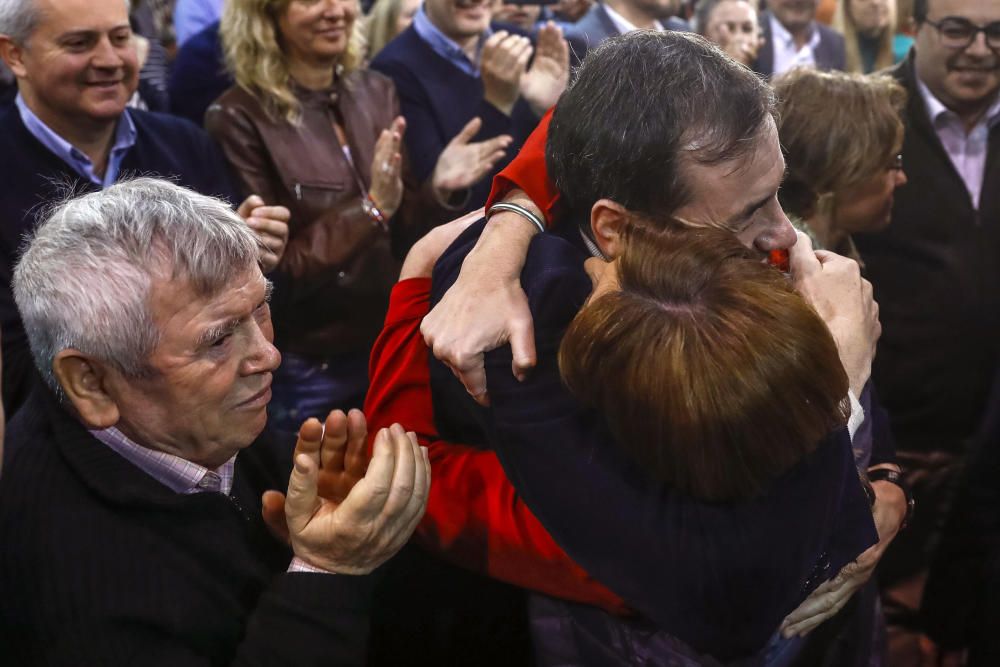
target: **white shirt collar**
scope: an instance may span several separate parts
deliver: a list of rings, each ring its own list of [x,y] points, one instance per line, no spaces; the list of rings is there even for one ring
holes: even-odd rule
[[[625,34],[640,29],[633,24],[605,3],[603,7],[621,34]],[[664,26],[658,20],[653,23],[653,29],[657,31],[665,31]]]

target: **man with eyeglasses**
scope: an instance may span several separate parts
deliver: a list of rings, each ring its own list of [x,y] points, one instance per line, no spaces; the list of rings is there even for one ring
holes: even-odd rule
[[[907,532],[901,534],[882,562],[882,580],[893,592],[908,584],[911,597],[918,599],[923,574],[934,558],[941,526],[958,485],[956,474],[991,409],[990,392],[1000,364],[1000,72],[1000,3],[996,0],[915,0],[916,42],[908,58],[890,71],[909,91],[903,152],[909,183],[896,191],[891,225],[882,232],[855,236],[879,304],[883,330],[873,371],[876,387],[890,415],[901,465],[907,471],[919,508]],[[967,592],[970,605],[979,586],[970,580]],[[953,606],[941,615],[954,619],[961,616]]]

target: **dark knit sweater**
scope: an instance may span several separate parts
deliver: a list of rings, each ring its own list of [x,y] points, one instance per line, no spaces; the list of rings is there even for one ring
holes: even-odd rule
[[[539,121],[522,98],[516,103],[509,117],[485,100],[482,80],[463,71],[436,52],[411,26],[390,42],[372,61],[371,68],[385,74],[393,80],[400,100],[400,109],[407,122],[405,138],[412,170],[418,181],[423,182],[432,175],[438,159],[447,144],[475,116],[482,120],[481,130],[472,141],[479,142],[504,134],[512,136],[513,140],[504,157],[472,188],[464,210],[471,211],[485,204],[494,176],[512,159]]]
[[[269,535],[260,516],[260,495],[266,488],[286,488],[288,467],[279,463],[273,447],[263,437],[238,455],[231,498],[218,493],[175,494],[94,438],[46,392],[36,392],[10,431],[16,453],[0,482],[0,657],[8,665],[350,665],[364,662],[371,577],[285,573],[291,556],[288,548]]]
[[[34,228],[39,211],[70,193],[92,192],[98,189],[45,147],[24,127],[16,106],[0,107],[0,324],[2,328],[3,386],[4,405],[9,418],[25,399],[33,372],[26,339],[11,291],[11,278],[25,234]],[[137,131],[136,143],[123,158],[118,180],[137,175],[166,177],[203,194],[220,196],[236,204],[236,196],[227,167],[216,147],[204,132],[187,121],[166,115],[128,109]]]

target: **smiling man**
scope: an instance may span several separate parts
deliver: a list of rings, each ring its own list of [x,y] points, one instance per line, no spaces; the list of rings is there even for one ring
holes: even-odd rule
[[[205,133],[184,120],[126,108],[138,85],[138,66],[135,40],[129,24],[128,3],[123,0],[7,0],[0,5],[0,55],[16,77],[19,93],[15,104],[0,111],[0,154],[8,157],[0,167],[0,215],[6,220],[0,232],[0,318],[4,332],[4,404],[11,416],[24,401],[32,382],[25,337],[10,291],[11,273],[23,235],[33,228],[37,206],[61,198],[69,188],[76,192],[104,189],[126,174],[157,175],[174,179],[196,191],[238,202],[224,162]],[[278,263],[287,235],[287,209],[265,206],[259,197],[250,197],[239,206],[240,214],[263,239],[262,257],[266,270]]]
[[[891,225],[882,232],[855,236],[880,304],[884,331],[872,377],[890,416],[901,460],[912,473],[912,483],[921,509],[907,535],[888,556],[884,576],[893,583],[919,576],[934,557],[933,546],[970,444],[995,406],[988,399],[1000,364],[1000,206],[1000,4],[993,0],[917,0],[913,9],[918,28],[911,56],[890,71],[908,91],[903,149],[908,183],[896,191]],[[959,580],[947,577],[934,614],[938,619],[957,618],[949,604],[970,605],[980,584],[970,581],[967,591],[946,592]]]
[[[292,472],[287,447],[271,441],[265,431],[272,374],[279,364],[268,304],[270,286],[259,268],[259,239],[225,203],[157,179],[136,179],[63,203],[40,225],[14,272],[14,289],[35,362],[46,382],[11,424],[11,460],[0,486],[0,581],[5,603],[0,611],[0,654],[16,665],[269,665],[364,664],[372,571],[404,545],[424,510],[430,465],[416,443],[398,428],[378,434],[371,464],[367,464],[364,422],[360,414],[330,413],[324,431],[315,419],[303,424]],[[321,469],[337,500],[317,499]],[[287,488],[283,518],[278,490]]]

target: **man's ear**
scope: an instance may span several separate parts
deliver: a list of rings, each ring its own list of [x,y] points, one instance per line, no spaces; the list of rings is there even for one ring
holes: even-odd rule
[[[0,57],[18,79],[26,77],[26,70],[23,63],[23,47],[17,44],[9,37],[5,35],[0,35]]]
[[[53,360],[52,365],[53,372],[67,399],[71,402],[84,424],[92,429],[104,429],[115,425],[119,419],[119,410],[116,400],[107,392],[108,370],[104,364],[89,357],[77,350],[71,348],[60,351]]]
[[[607,259],[617,258],[621,254],[623,247],[623,233],[630,217],[626,208],[611,199],[600,199],[593,206],[591,212],[591,229],[595,240],[599,248]]]

